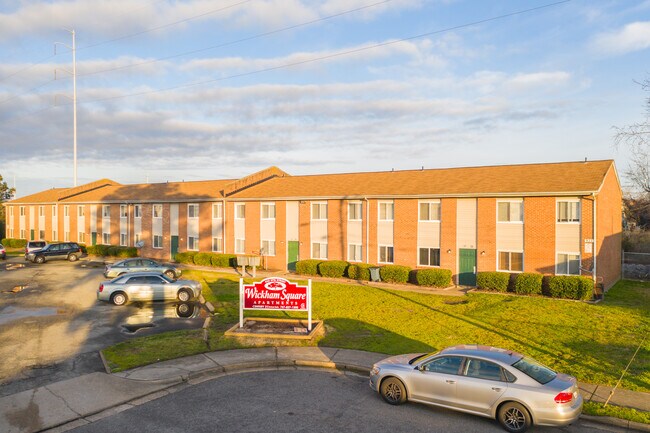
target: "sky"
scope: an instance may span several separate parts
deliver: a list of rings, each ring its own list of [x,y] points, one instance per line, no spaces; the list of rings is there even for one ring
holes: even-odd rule
[[[236,179],[274,165],[293,175],[378,171],[606,159],[614,159],[624,184],[629,154],[614,145],[615,129],[644,119],[647,95],[638,84],[650,78],[650,0],[509,0],[72,0],[66,1],[0,0],[0,173],[20,197],[54,187],[73,187],[73,73],[71,29],[75,31],[78,185],[105,177],[123,183]]]

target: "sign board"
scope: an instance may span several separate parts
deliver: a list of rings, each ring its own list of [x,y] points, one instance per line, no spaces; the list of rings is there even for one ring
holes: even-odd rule
[[[249,285],[245,285],[240,277],[240,327],[243,327],[243,310],[269,310],[292,311],[307,311],[309,324],[308,328],[311,332],[311,281],[310,279],[307,286],[300,286],[283,278],[271,277]]]

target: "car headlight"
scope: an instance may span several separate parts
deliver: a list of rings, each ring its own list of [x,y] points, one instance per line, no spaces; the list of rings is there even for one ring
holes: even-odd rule
[[[370,371],[370,375],[375,376],[373,375],[378,375],[380,372],[380,368],[377,366],[373,366],[372,370]]]

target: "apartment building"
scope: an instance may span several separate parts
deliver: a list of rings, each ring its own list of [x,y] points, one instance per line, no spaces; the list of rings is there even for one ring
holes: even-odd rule
[[[608,289],[621,277],[621,189],[613,160],[595,161],[299,176],[294,177],[274,166],[240,179],[124,185],[105,179],[74,188],[53,189],[7,202],[7,238],[67,240],[83,243],[137,246],[143,256],[168,260],[178,251],[196,251],[262,255],[268,269],[292,269],[297,260],[312,258],[376,264],[400,264],[412,267],[440,267],[452,270],[457,284],[474,285],[477,271],[495,271],[591,276]]]

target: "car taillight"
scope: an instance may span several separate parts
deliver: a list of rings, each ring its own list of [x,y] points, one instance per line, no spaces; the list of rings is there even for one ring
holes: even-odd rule
[[[99,288],[99,292],[102,292],[104,288],[103,284],[100,284]]]
[[[554,401],[557,403],[568,403],[572,401],[573,397],[573,393],[569,392],[561,392],[555,396]]]

